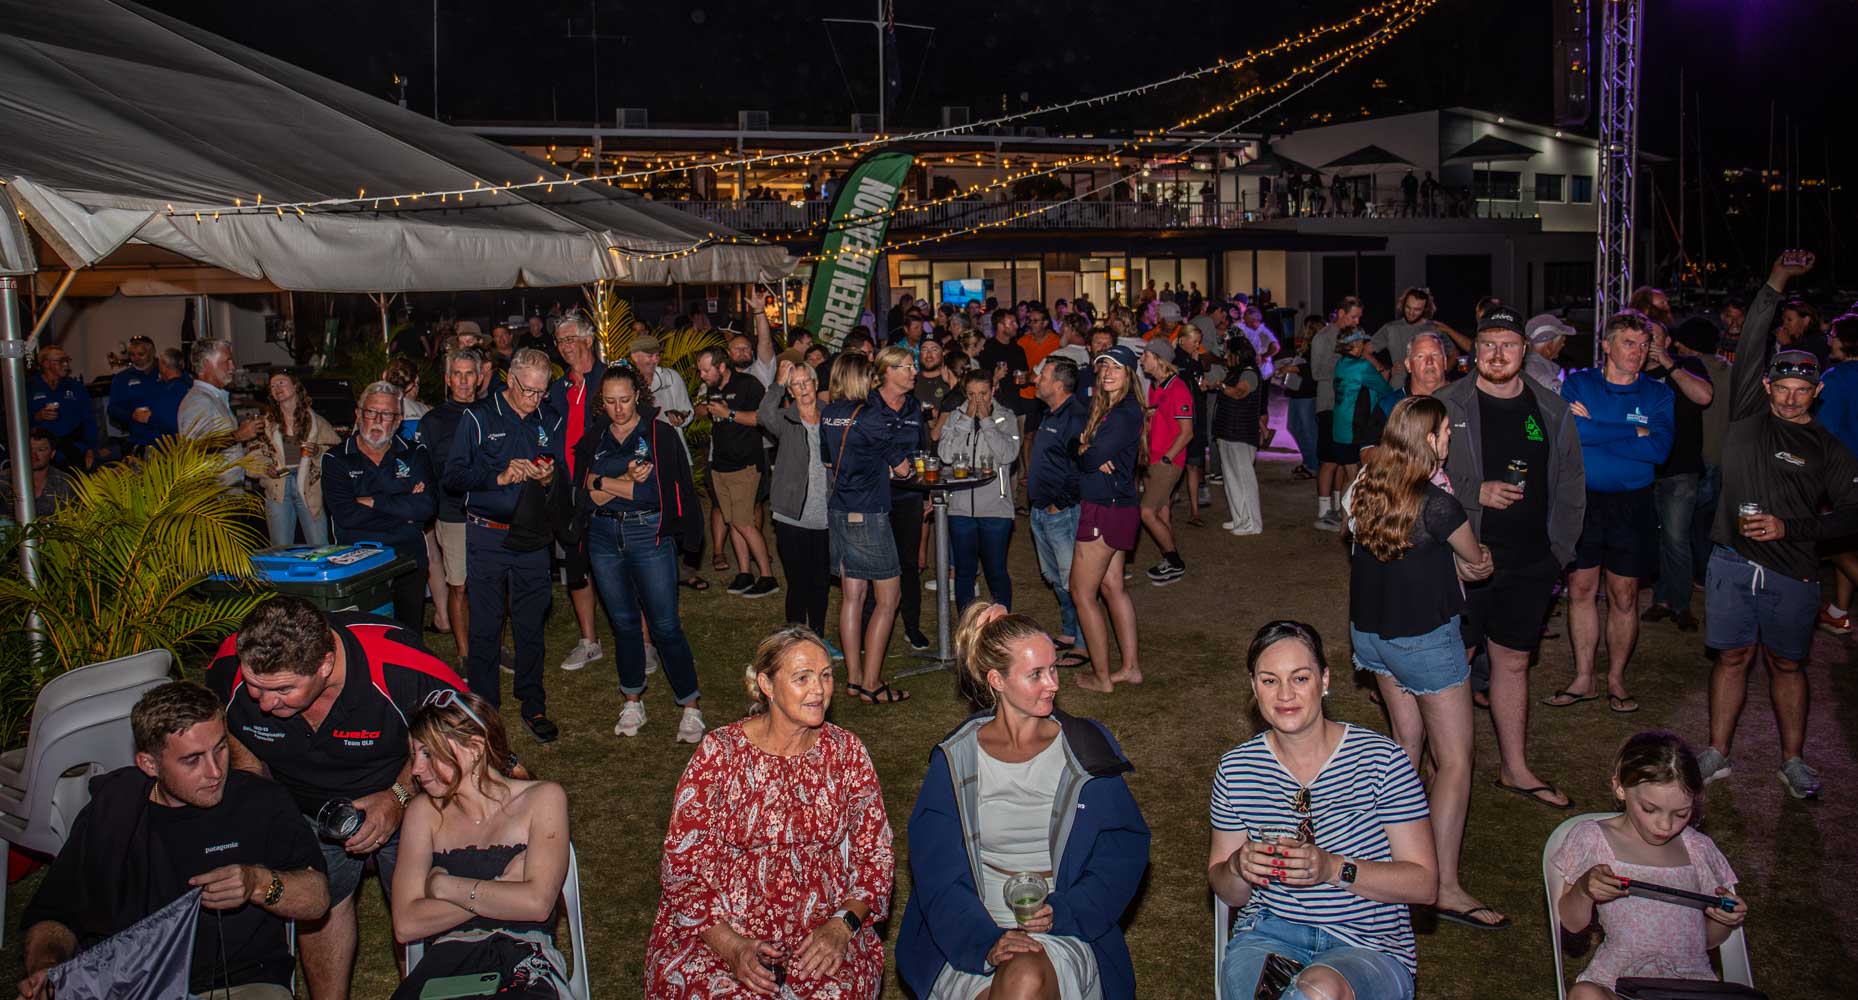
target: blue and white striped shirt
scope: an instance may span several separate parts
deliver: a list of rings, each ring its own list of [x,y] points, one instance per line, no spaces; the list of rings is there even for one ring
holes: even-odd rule
[[[1308,788],[1316,846],[1355,861],[1389,861],[1393,859],[1385,827],[1429,817],[1426,793],[1402,748],[1380,733],[1343,723],[1344,733],[1331,757]],[[1416,949],[1407,905],[1372,901],[1335,886],[1289,887],[1274,883],[1254,888],[1242,918],[1263,910],[1286,920],[1317,926],[1349,944],[1391,955],[1416,974]],[[1305,817],[1291,808],[1301,786],[1275,756],[1261,733],[1223,755],[1216,775],[1211,800],[1211,822],[1215,830],[1241,833],[1269,826],[1296,828]]]

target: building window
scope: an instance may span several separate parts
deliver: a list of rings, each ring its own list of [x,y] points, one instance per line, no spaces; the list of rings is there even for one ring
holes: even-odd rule
[[[1593,177],[1589,175],[1577,175],[1572,176],[1569,188],[1570,192],[1570,202],[1579,204],[1587,204],[1593,202]]]
[[[1516,171],[1497,171],[1478,169],[1473,171],[1473,197],[1479,199],[1507,200],[1512,201],[1519,200],[1520,193],[1521,173]]]
[[[1535,177],[1535,200],[1539,203],[1547,202],[1558,203],[1564,201],[1563,194],[1565,175],[1537,173]]]
[[[1592,307],[1595,288],[1595,265],[1589,261],[1572,261],[1568,262],[1547,262],[1543,264],[1544,304],[1548,310],[1562,310]]]

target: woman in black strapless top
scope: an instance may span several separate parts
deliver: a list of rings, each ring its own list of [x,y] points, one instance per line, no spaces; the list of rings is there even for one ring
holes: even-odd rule
[[[498,975],[498,997],[567,998],[566,965],[553,940],[558,904],[568,865],[568,827],[566,795],[558,784],[535,780],[511,755],[500,715],[478,696],[447,691],[438,693],[411,721],[415,776],[425,793],[410,802],[401,831],[401,863],[395,874],[393,918],[396,938],[403,943],[427,942],[424,958],[394,993],[394,1000],[416,1000],[429,981],[457,976]]]

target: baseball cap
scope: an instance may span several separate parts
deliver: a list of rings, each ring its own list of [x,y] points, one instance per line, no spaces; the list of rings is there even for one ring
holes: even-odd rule
[[[641,352],[651,354],[657,354],[662,353],[662,346],[658,338],[649,334],[643,334],[634,338],[627,353],[634,353]]]
[[[453,331],[455,334],[464,335],[482,336],[482,331],[480,326],[477,322],[470,320],[459,320],[454,324]]]
[[[1475,328],[1479,331],[1490,329],[1502,329],[1527,336],[1521,319],[1515,311],[1506,306],[1500,305],[1488,310]]]
[[[1181,318],[1181,310],[1176,303],[1164,301],[1158,305],[1157,312],[1158,319],[1168,322],[1179,322]]]
[[[1817,359],[1811,352],[1796,350],[1785,350],[1776,353],[1769,364],[1766,377],[1770,382],[1785,379],[1796,379],[1816,384],[1820,381],[1820,373]]]
[[[1340,344],[1371,340],[1371,336],[1360,329],[1356,328],[1339,340]]]
[[[1093,367],[1107,361],[1133,371],[1138,367],[1138,360],[1133,350],[1123,345],[1115,345],[1095,357],[1092,361]]]
[[[1576,331],[1569,325],[1551,313],[1543,313],[1530,318],[1525,325],[1525,334],[1528,341],[1533,344],[1547,343],[1557,337],[1573,335]]]
[[[1163,360],[1172,363],[1176,355],[1175,347],[1164,337],[1157,336],[1145,342],[1144,347],[1144,352],[1158,356]]]

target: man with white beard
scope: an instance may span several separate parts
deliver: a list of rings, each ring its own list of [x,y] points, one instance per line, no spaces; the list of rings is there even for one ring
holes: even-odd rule
[[[397,576],[393,583],[393,617],[416,634],[423,627],[424,601],[428,554],[423,531],[436,514],[439,500],[436,480],[425,448],[399,437],[403,398],[400,390],[388,382],[375,382],[364,391],[356,414],[356,428],[341,445],[323,455],[323,497],[333,525],[332,539],[340,542],[375,541],[415,560],[418,569]]]

